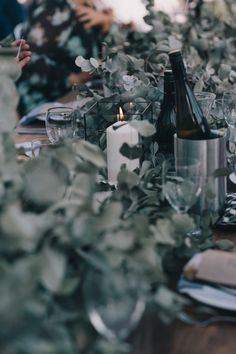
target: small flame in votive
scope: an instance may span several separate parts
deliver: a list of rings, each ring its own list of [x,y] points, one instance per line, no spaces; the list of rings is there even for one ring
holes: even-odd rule
[[[117,121],[124,121],[124,115],[123,111],[121,107],[119,107],[119,113],[117,115]]]

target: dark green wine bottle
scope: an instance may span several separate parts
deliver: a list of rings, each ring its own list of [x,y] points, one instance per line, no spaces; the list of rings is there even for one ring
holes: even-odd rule
[[[211,139],[212,135],[209,126],[200,106],[199,105],[191,89],[187,79],[186,70],[183,61],[182,54],[178,49],[169,53],[170,61],[174,77],[175,85],[176,107],[176,131],[179,138],[196,140]]]
[[[172,154],[174,151],[174,135],[176,132],[176,123],[175,100],[175,92],[174,79],[173,74],[171,70],[165,70],[164,75],[164,96],[161,105],[160,113],[157,119],[156,124],[156,131],[155,140],[157,141],[159,148],[159,152],[166,154]]]

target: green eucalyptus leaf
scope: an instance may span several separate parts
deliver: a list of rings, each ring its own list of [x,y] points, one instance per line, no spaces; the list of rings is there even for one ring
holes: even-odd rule
[[[227,79],[229,75],[231,70],[231,66],[222,63],[220,66],[220,67],[218,71],[218,75],[221,80]]]
[[[106,247],[115,249],[119,251],[127,251],[131,250],[134,246],[135,240],[135,236],[133,231],[129,230],[122,230],[111,233],[106,233],[104,237],[104,241],[103,241],[106,246]]]
[[[44,158],[35,159],[30,161],[25,164],[24,169],[25,172],[23,190],[24,199],[29,202],[35,205],[43,206],[47,206],[57,201],[63,197],[65,193],[67,186],[69,182],[69,176],[68,171],[63,164],[62,164],[57,160],[52,158],[50,159]]]
[[[99,216],[97,220],[96,227],[99,231],[103,231],[108,230],[115,228],[119,225],[121,216],[122,214],[122,206],[120,202],[112,202],[107,206],[106,206]]]
[[[83,72],[92,72],[94,71],[93,60],[91,64],[90,60],[89,60],[82,58],[84,57],[78,56],[75,61],[75,64],[79,67],[80,67]]]
[[[120,153],[124,156],[131,160],[133,160],[141,157],[142,153],[142,148],[139,146],[130,146],[129,144],[125,143],[124,143],[120,149]]]
[[[157,242],[157,243],[167,245],[175,245],[175,237],[174,239],[175,228],[174,228],[172,223],[171,220],[165,219],[159,219],[161,220],[157,220],[157,222],[155,226],[151,225],[150,228],[151,232],[152,232],[154,237]]]
[[[144,137],[149,137],[154,135],[156,131],[155,127],[149,122],[145,120],[143,121],[134,120],[129,123],[132,127],[133,127],[138,130],[139,134]]]
[[[90,60],[89,60],[91,65],[96,69],[100,66],[99,65],[98,61],[94,58],[90,58]]]
[[[65,256],[61,252],[54,250],[50,248],[45,248],[42,254],[39,259],[41,268],[41,272],[40,277],[41,282],[45,287],[45,288],[54,293],[59,291],[62,285],[63,280],[65,275],[66,267],[66,260]]]
[[[229,176],[231,172],[229,168],[227,167],[223,168],[222,168],[215,170],[213,176],[216,178],[220,177],[224,177]]]
[[[33,213],[24,213],[20,208],[18,204],[14,205],[10,205],[0,216],[0,221],[1,229],[3,234],[1,242],[3,248],[14,251],[21,250],[28,251],[32,251],[36,248],[45,226],[44,218],[40,217]]]
[[[92,144],[86,141],[80,141],[76,143],[76,153],[82,158],[86,161],[90,162],[90,163],[99,168],[107,167],[106,166],[106,160],[104,155],[98,146]]]
[[[133,172],[126,170],[126,168],[121,168],[121,169],[117,177],[118,186],[119,185],[126,184],[131,188],[139,184],[139,178],[137,174]]]

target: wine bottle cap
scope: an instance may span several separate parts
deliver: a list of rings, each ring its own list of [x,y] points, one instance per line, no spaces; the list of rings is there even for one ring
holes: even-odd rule
[[[169,55],[172,54],[170,55],[177,53],[181,53],[181,50],[179,49],[171,49],[173,50],[169,51]]]
[[[169,57],[171,62],[174,62],[172,61],[177,62],[182,61],[182,54],[180,50],[173,50],[169,52]]]

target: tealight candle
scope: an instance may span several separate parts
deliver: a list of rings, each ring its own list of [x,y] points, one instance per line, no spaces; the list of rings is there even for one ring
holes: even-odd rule
[[[127,169],[131,171],[139,167],[139,159],[132,160],[127,158],[120,153],[120,149],[124,143],[126,143],[131,146],[138,144],[139,138],[138,131],[134,128],[127,123],[129,122],[123,121],[124,117],[121,107],[119,110],[119,114],[117,115],[118,121],[113,124],[107,128],[106,132],[107,144],[107,158],[108,180],[110,184],[116,184],[117,180],[117,176],[120,170],[121,165],[125,164]]]

